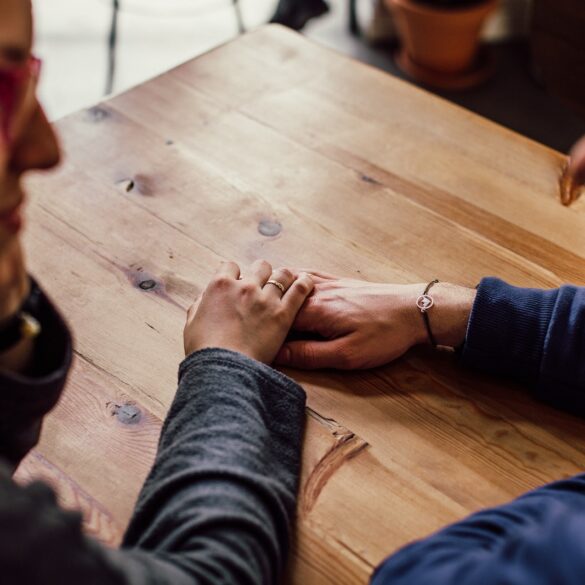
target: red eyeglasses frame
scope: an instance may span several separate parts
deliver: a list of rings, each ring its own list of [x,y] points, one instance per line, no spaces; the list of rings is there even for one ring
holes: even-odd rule
[[[43,61],[34,56],[30,56],[25,64],[19,67],[5,68],[0,68],[0,131],[5,141],[9,142],[10,138],[10,130],[14,116],[18,110],[21,101],[26,94],[26,85],[31,78],[38,79]]]

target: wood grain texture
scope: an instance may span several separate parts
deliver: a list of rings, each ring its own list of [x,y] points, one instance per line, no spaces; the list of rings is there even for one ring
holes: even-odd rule
[[[160,427],[174,395],[185,310],[206,283],[221,258],[247,265],[260,256],[277,265],[312,267],[375,281],[410,282],[436,278],[474,286],[483,275],[494,274],[522,286],[554,287],[566,281],[585,284],[584,202],[565,209],[559,202],[559,178],[566,157],[378,71],[329,52],[280,27],[267,27],[242,37],[137,88],[62,120],[58,125],[67,161],[55,174],[31,177],[30,226],[25,239],[32,268],[67,316],[76,334],[76,364],[62,401],[46,422],[39,446],[19,468],[18,479],[46,478],[56,485],[66,506],[81,508],[88,530],[112,546],[119,542],[141,484],[154,458]],[[302,584],[364,584],[374,567],[390,552],[482,507],[501,503],[545,482],[578,473],[585,464],[584,422],[535,403],[522,388],[459,368],[453,356],[416,350],[393,364],[364,373],[287,372],[306,387],[309,405],[298,514],[299,531],[286,582]]]

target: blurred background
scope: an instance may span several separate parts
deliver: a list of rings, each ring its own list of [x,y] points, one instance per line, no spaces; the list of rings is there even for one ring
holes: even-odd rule
[[[45,60],[40,92],[50,118],[54,120],[100,101],[107,91],[120,92],[231,39],[240,34],[238,15],[233,0],[119,0],[115,53],[115,73],[112,85],[108,87],[110,48],[114,0],[33,0],[36,20],[36,52]],[[579,111],[580,96],[569,88],[564,78],[550,80],[555,74],[543,75],[543,66],[555,72],[563,62],[569,71],[565,77],[582,76],[578,69],[571,73],[573,66],[564,54],[554,54],[550,64],[534,57],[532,47],[540,32],[533,22],[534,2],[559,6],[576,1],[585,4],[582,0],[502,0],[485,24],[482,38],[495,62],[494,72],[484,84],[462,91],[441,90],[410,79],[396,64],[396,56],[401,43],[393,18],[382,0],[327,0],[328,12],[308,20],[301,32],[310,39],[396,75],[410,80],[446,98],[553,148],[566,152],[574,141],[585,132],[585,119]],[[245,30],[251,30],[267,22],[275,15],[279,2],[275,0],[238,0],[237,5]],[[564,38],[567,26],[577,28],[573,33],[585,39],[582,16],[583,8],[565,23],[551,19],[552,25],[560,28]],[[545,53],[555,53],[554,46],[547,41],[544,46]],[[541,20],[550,21],[544,9],[539,7]],[[555,36],[544,31],[545,40]],[[322,4],[324,0],[311,0]]]

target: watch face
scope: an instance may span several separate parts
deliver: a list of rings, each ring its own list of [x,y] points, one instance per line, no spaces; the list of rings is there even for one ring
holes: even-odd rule
[[[20,315],[21,319],[21,338],[35,338],[40,334],[41,330],[41,326],[39,321],[34,317],[28,313],[22,311]]]

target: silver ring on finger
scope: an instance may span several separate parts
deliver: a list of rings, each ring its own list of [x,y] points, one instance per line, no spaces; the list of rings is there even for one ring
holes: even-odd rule
[[[273,279],[269,279],[266,283],[266,285],[270,284],[275,286],[282,291],[283,296],[286,291],[285,287],[282,283],[278,281]]]

